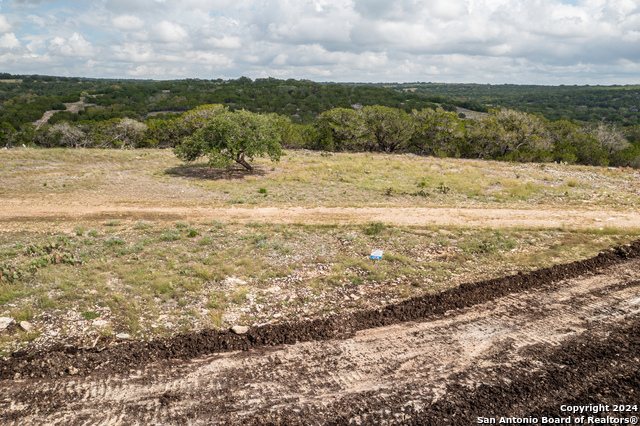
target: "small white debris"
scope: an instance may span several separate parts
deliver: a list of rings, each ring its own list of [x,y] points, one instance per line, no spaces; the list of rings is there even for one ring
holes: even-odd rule
[[[126,333],[121,333],[116,335],[116,338],[123,339],[129,339],[130,337],[130,335]]]
[[[373,250],[370,256],[371,259],[375,259],[379,260],[382,259],[383,254],[383,250]]]
[[[110,322],[106,320],[102,320],[98,319],[93,321],[92,324],[94,327],[101,328],[107,326],[109,323]]]
[[[236,326],[231,327],[231,331],[238,335],[242,334],[246,334],[249,330],[249,327],[245,326],[240,326],[236,325]]]
[[[33,330],[33,325],[26,321],[21,321],[19,324],[22,329],[27,332]]]
[[[247,282],[238,278],[233,277],[229,277],[225,279],[224,282],[227,285],[243,285],[247,284]]]
[[[15,322],[12,318],[8,317],[0,317],[0,332],[4,331]]]

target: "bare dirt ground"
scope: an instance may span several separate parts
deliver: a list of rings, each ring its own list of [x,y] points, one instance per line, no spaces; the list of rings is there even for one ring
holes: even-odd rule
[[[545,419],[577,417],[562,405],[606,405],[607,409],[586,413],[595,422],[634,424],[638,411],[640,325],[640,242],[583,261],[460,287],[438,294],[412,299],[384,309],[355,313],[348,317],[270,327],[252,327],[247,334],[209,331],[156,342],[134,342],[115,347],[86,350],[69,348],[0,362],[0,419],[6,424],[476,424],[479,418],[503,418]]]
[[[85,109],[86,107],[96,105],[91,103],[85,103],[83,98],[82,100],[76,102],[70,103],[65,103],[66,111],[77,114],[80,111]],[[45,112],[41,118],[35,122],[33,124],[38,128],[48,123],[49,119],[59,110],[50,110]]]
[[[363,224],[375,221],[401,226],[462,226],[492,228],[556,228],[564,226],[574,229],[596,228],[604,226],[619,228],[640,228],[640,212],[609,209],[580,210],[553,208],[504,209],[492,208],[455,208],[437,207],[433,208],[317,207],[248,207],[213,208],[204,206],[173,206],[157,202],[152,206],[147,206],[143,203],[105,204],[84,202],[80,203],[66,203],[49,200],[5,199],[0,214],[0,228],[6,230],[11,224],[29,222],[46,222],[51,221],[76,223],[80,220],[89,220],[110,218],[160,220],[191,220],[195,221],[216,220],[247,222],[253,221],[280,224],[300,223],[311,224]]]

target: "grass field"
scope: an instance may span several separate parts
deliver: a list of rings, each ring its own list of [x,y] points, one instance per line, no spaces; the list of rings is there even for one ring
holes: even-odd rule
[[[0,283],[0,315],[33,322],[35,330],[0,336],[0,354],[26,344],[43,345],[53,340],[88,345],[95,335],[124,333],[144,338],[206,328],[256,324],[314,317],[352,309],[379,307],[411,296],[438,291],[470,281],[510,274],[592,256],[611,245],[626,243],[639,237],[640,227],[621,227],[605,221],[595,226],[463,226],[404,225],[394,220],[322,224],[230,219],[218,210],[215,217],[192,219],[190,210],[197,208],[319,207],[418,207],[432,209],[435,215],[444,208],[527,209],[551,213],[605,209],[609,212],[635,212],[640,202],[640,174],[630,171],[580,166],[521,164],[370,154],[325,154],[290,150],[279,164],[258,160],[258,173],[208,169],[202,165],[184,166],[169,151],[61,150],[0,150],[0,199],[3,203],[0,240],[0,263],[6,276]],[[108,213],[52,218],[51,213],[71,206],[80,210],[87,205],[95,211],[110,209]],[[184,214],[152,215],[153,208],[179,206]],[[383,249],[385,257],[377,262],[367,258],[373,249]],[[11,206],[19,206],[31,216],[11,215]],[[127,215],[116,214],[120,207]]]
[[[474,160],[441,159],[411,155],[394,155],[359,153],[341,154],[326,154],[304,151],[290,151],[276,164],[258,158],[256,173],[250,174],[236,168],[231,171],[208,169],[205,164],[182,165],[169,150],[16,150],[3,151],[0,155],[0,198],[27,197],[86,197],[87,202],[97,199],[140,202],[147,201],[205,202],[214,206],[237,204],[268,206],[446,206],[493,206],[506,207],[514,203],[537,205],[637,207],[640,203],[640,194],[637,187],[638,174],[616,169],[552,164],[527,164]]]

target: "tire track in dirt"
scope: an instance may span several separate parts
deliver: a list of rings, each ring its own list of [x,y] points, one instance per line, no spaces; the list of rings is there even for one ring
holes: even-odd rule
[[[343,340],[315,341],[200,357],[190,361],[166,360],[121,373],[101,372],[81,378],[3,381],[0,390],[0,419],[7,424],[264,424],[317,424],[380,421],[402,424],[415,420],[420,425],[438,407],[449,407],[457,401],[487,398],[478,389],[504,390],[527,378],[540,381],[553,367],[560,378],[572,369],[586,372],[565,377],[566,384],[584,393],[586,389],[608,386],[608,382],[629,374],[628,358],[602,352],[601,342],[619,335],[619,330],[629,319],[638,323],[626,340],[635,344],[640,327],[640,258],[608,266],[605,270],[507,294],[482,303],[450,309],[438,318],[428,321],[408,322],[362,330]],[[548,403],[540,395],[536,398],[511,403],[521,414]],[[563,368],[557,367],[567,353],[584,358],[584,366],[567,364]],[[550,381],[519,383],[512,393],[516,395]],[[589,365],[601,358],[608,363],[591,373]],[[428,424],[466,424],[440,418],[439,423],[431,420]],[[566,399],[567,395],[553,387],[546,390]],[[495,401],[510,400],[509,394],[502,393]],[[626,348],[637,358],[637,347]],[[600,350],[598,357],[588,355],[591,350]],[[612,364],[607,357],[619,360]]]
[[[73,200],[32,200],[4,199],[5,209],[0,209],[0,230],[11,230],[11,224],[28,221],[32,226],[39,222],[44,226],[54,221],[73,224],[85,220],[103,220],[109,218],[137,220],[141,219],[161,221],[189,220],[194,221],[214,220],[236,221],[244,223],[254,221],[278,224],[366,224],[373,221],[400,226],[458,226],[491,228],[496,229],[525,227],[534,228],[559,228],[564,226],[573,229],[582,229],[607,227],[635,229],[640,227],[640,213],[634,210],[625,211],[608,209],[599,210],[544,208],[518,209],[512,208],[388,207],[291,207],[218,208],[203,206],[196,203],[187,206],[158,202],[152,207],[143,203],[123,200],[117,203],[99,204],[88,203],[80,204]]]

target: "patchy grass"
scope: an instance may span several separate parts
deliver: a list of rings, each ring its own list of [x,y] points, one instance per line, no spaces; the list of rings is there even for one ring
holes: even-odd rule
[[[179,220],[181,216],[132,216],[115,220],[106,215],[85,219],[71,226],[47,223],[46,233],[35,224],[20,223],[0,235],[0,265],[11,269],[11,279],[0,280],[0,315],[30,320],[40,328],[51,327],[68,338],[86,333],[114,334],[122,331],[138,337],[163,336],[182,331],[315,317],[330,312],[375,307],[468,282],[590,257],[609,246],[628,242],[639,237],[640,230],[606,227],[590,229],[487,229],[463,227],[410,227],[378,222],[359,225],[276,224],[257,222]],[[199,165],[182,166],[169,151],[9,150],[0,152],[0,198],[42,199],[50,195],[61,203],[95,199],[108,206],[124,203],[205,208],[235,204],[283,207],[340,206],[434,206],[520,208],[539,205],[581,207],[586,205],[635,210],[640,204],[637,173],[582,166],[518,164],[363,153],[326,156],[314,152],[290,151],[274,168],[265,160],[257,160],[256,173],[232,172],[203,175]],[[0,352],[40,339],[38,332],[1,338]],[[373,248],[385,251],[381,261],[368,259]],[[98,330],[91,327],[96,318],[109,324]]]
[[[507,207],[512,204],[576,206],[640,206],[640,193],[634,190],[640,181],[637,173],[590,166],[572,166],[557,164],[514,163],[476,160],[448,159],[410,155],[363,153],[336,153],[330,156],[308,151],[289,151],[274,168],[267,159],[255,159],[256,172],[213,170],[202,164],[183,165],[170,150],[115,150],[15,149],[0,152],[0,196],[38,198],[55,195],[56,199],[74,201],[80,198],[90,200],[130,201],[159,203],[192,202],[221,207],[231,204],[270,206],[429,206],[493,205]],[[111,226],[117,226],[117,220],[110,220]]]
[[[64,248],[82,262],[42,265],[27,278],[0,282],[0,314],[38,323],[40,314],[74,312],[90,327],[92,320],[106,318],[111,324],[100,333],[126,332],[136,336],[166,335],[179,331],[300,318],[329,311],[380,306],[410,297],[451,287],[459,284],[586,258],[611,245],[625,243],[637,238],[640,232],[611,228],[576,231],[560,229],[526,229],[492,230],[463,228],[397,227],[392,225],[342,226],[293,225],[287,227],[265,223],[212,225],[191,223],[188,228],[175,229],[122,227],[113,234],[94,236],[73,234],[52,239],[50,235],[27,232],[5,233],[0,241],[0,263],[25,271],[33,258],[27,247],[65,241]],[[367,258],[373,248],[385,250],[383,259],[377,261]],[[201,238],[166,238],[196,230]],[[101,314],[100,309],[109,309],[109,315]],[[6,345],[17,344],[15,340],[6,340]]]

